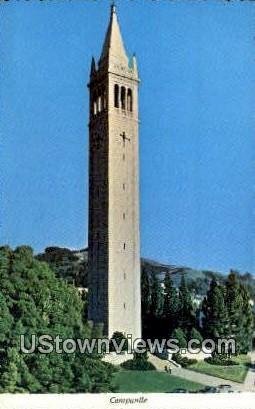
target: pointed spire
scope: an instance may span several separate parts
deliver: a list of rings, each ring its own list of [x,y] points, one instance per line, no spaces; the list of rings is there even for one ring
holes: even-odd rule
[[[114,13],[116,13],[116,5],[114,1],[113,1],[111,5],[111,14]]]
[[[91,64],[90,75],[91,77],[94,73],[95,71],[96,73],[96,63],[94,57],[92,57]]]
[[[114,2],[111,6],[111,11],[110,20],[107,31],[102,51],[100,61],[105,60],[103,59],[112,57],[128,65],[128,60],[127,56],[123,42],[117,17],[116,8]]]
[[[134,72],[136,76],[138,76],[138,72],[137,63],[136,55],[134,54],[133,54],[131,62],[131,66],[133,70],[133,72]]]

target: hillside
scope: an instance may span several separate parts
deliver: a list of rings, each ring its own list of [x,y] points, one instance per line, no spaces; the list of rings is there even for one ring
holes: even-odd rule
[[[37,258],[41,261],[47,262],[56,273],[60,277],[68,282],[73,283],[77,286],[83,287],[87,287],[87,277],[88,249],[75,250],[71,250],[67,248],[51,247],[47,247],[43,253],[37,255]],[[187,276],[188,280],[191,280],[203,277],[203,272],[186,267],[163,264],[153,260],[144,258],[141,258],[141,263],[142,269],[145,269],[148,274],[154,272],[158,274],[160,279],[163,280],[166,272],[170,272],[173,276],[173,280],[177,286],[181,275],[183,272]]]
[[[37,258],[41,261],[47,262],[54,271],[58,277],[63,279],[68,282],[73,284],[77,287],[87,287],[88,259],[88,249],[72,250],[67,248],[51,247],[47,247],[43,253],[37,255]],[[218,280],[223,282],[225,280],[225,276],[221,273],[204,270],[197,270],[189,267],[164,264],[147,258],[141,258],[141,267],[149,275],[153,273],[157,274],[161,281],[163,281],[166,272],[170,272],[175,286],[178,287],[180,282],[181,275],[185,274],[186,279],[190,288],[196,293],[200,295],[205,295],[212,277],[217,277]],[[247,273],[240,276],[240,280],[248,286],[252,298],[255,299],[255,279],[251,274]]]

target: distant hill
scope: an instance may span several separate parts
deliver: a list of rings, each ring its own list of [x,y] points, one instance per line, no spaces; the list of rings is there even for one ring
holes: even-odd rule
[[[50,266],[55,272],[58,277],[63,279],[69,283],[71,283],[78,287],[87,287],[88,255],[87,249],[77,250],[71,250],[67,248],[53,247],[47,247],[44,252],[37,255],[36,257],[41,261],[47,262]]]
[[[88,284],[88,249],[72,250],[67,248],[53,247],[47,247],[43,253],[36,255],[39,260],[47,262],[54,271],[58,277],[63,279],[69,283],[71,283],[78,287],[86,288]],[[201,295],[205,295],[209,286],[212,277],[216,277],[220,281],[224,281],[226,276],[221,273],[205,270],[198,270],[188,267],[165,264],[146,258],[141,258],[141,268],[148,274],[156,273],[162,282],[167,271],[171,274],[175,286],[178,288],[182,274],[185,274],[186,279],[190,288],[197,294]],[[240,276],[240,280],[249,288],[252,297],[255,301],[255,279],[251,274],[247,273]]]
[[[67,248],[53,247],[47,247],[43,253],[36,255],[39,260],[47,262],[59,277],[64,279],[68,282],[75,284],[77,286],[87,286],[87,276],[88,250],[87,248],[78,250],[71,250]],[[141,267],[146,270],[148,274],[153,272],[157,273],[160,279],[163,280],[166,272],[170,272],[173,276],[174,283],[178,284],[181,274],[184,273],[188,279],[195,279],[203,275],[201,271],[191,269],[187,267],[163,264],[153,260],[144,258],[141,258]]]

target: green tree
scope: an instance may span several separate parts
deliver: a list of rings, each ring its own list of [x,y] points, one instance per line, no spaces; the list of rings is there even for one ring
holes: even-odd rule
[[[190,291],[187,285],[184,274],[183,274],[181,278],[181,280],[179,290],[179,327],[183,329],[185,331],[189,332],[191,328],[195,325],[195,314],[193,305]]]
[[[147,316],[145,315],[149,314],[151,306],[151,290],[149,277],[147,272],[145,268],[142,268],[141,275],[141,302],[142,312],[142,316]]]
[[[225,302],[225,290],[223,286],[216,281],[215,277],[211,282],[210,287],[208,291],[207,296],[203,303],[204,323],[204,328],[205,336],[215,341],[216,342],[218,338],[223,337],[227,337],[229,334],[228,311]]]
[[[241,352],[242,347],[241,346],[242,342],[240,338],[242,336],[243,316],[243,291],[241,291],[240,280],[239,282],[238,276],[235,272],[231,270],[226,282],[226,304],[228,312],[229,322],[229,337],[236,339],[236,349],[238,353]]]
[[[187,341],[185,333],[181,328],[176,328],[173,332],[171,336],[172,339],[174,339],[178,340],[178,346],[181,348],[187,348]]]
[[[176,326],[178,322],[177,317],[178,317],[179,307],[179,301],[177,291],[173,284],[169,271],[165,274],[164,283],[164,295],[163,314],[163,318],[165,323],[165,327],[166,331],[165,336],[168,337]]]
[[[10,336],[11,326],[12,328],[13,322],[13,318],[9,311],[9,309],[7,305],[6,299],[2,293],[0,291],[0,350],[4,348],[4,346],[7,342]]]
[[[8,348],[7,351],[4,362],[5,371],[2,374],[0,387],[0,391],[3,392],[7,392],[12,393],[21,391],[18,385],[20,382],[20,375],[19,371],[20,363],[20,358],[18,353],[16,349],[12,348]]]
[[[254,315],[251,303],[250,294],[246,287],[241,284],[240,287],[242,298],[241,316],[240,329],[240,334],[238,339],[240,346],[240,350],[242,353],[246,353],[252,349],[252,342],[254,330]]]
[[[151,339],[160,338],[164,335],[164,325],[162,317],[163,299],[163,292],[162,288],[157,272],[153,271],[152,270],[150,279],[151,297],[151,301],[150,310],[149,314],[147,314],[144,328],[147,331],[143,331],[143,335],[144,335],[148,338],[153,338]]]
[[[67,282],[74,285],[78,287],[87,287],[88,266],[87,261],[86,255],[84,260],[79,258],[73,251],[67,248],[51,247],[47,247],[43,253],[37,255],[36,257],[38,260],[47,262],[50,267],[55,273],[57,277],[61,278]],[[85,249],[83,252],[85,256]]]
[[[120,365],[127,370],[137,370],[141,371],[154,370],[156,369],[154,365],[150,362],[148,360],[148,356],[147,351],[143,352],[134,352],[134,356],[132,360],[129,360]]]
[[[195,328],[192,328],[191,332],[190,333],[190,339],[195,339],[201,342],[202,344],[203,338],[203,337],[199,331]]]
[[[152,271],[151,278],[151,301],[150,312],[153,317],[161,317],[162,312],[163,298],[163,294],[159,279],[156,272]]]
[[[5,392],[38,392],[42,393],[53,392],[57,393],[72,392],[94,392],[101,389],[110,391],[113,367],[101,362],[100,358],[96,353],[92,355],[77,353],[71,354],[59,353],[41,354],[36,351],[31,354],[20,353],[20,335],[25,335],[27,349],[31,346],[31,334],[38,336],[45,334],[53,338],[59,335],[62,339],[71,338],[91,338],[91,330],[84,318],[84,305],[78,292],[74,287],[57,278],[45,262],[38,261],[33,255],[32,249],[26,246],[22,246],[13,251],[7,247],[0,248],[0,304],[1,322],[0,327],[1,331],[0,338],[0,391]]]
[[[114,344],[116,343],[118,348],[119,347],[122,346],[122,350],[123,352],[128,350],[128,341],[124,334],[118,331],[116,331],[112,336],[111,340],[110,341],[110,351],[116,351],[116,345]],[[115,340],[115,343],[112,342],[114,340]]]

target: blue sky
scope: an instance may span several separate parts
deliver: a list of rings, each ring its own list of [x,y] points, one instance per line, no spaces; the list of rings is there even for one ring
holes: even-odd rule
[[[142,255],[159,261],[227,272],[231,268],[254,272],[254,221],[253,212],[255,101],[254,27],[255,9],[253,2],[140,0],[123,0],[117,2],[119,19],[125,44],[130,53],[136,52],[141,78],[140,96],[141,244]],[[91,1],[87,0],[14,1],[0,5],[1,21],[0,50],[3,69],[0,75],[1,91],[0,126],[0,181],[1,185],[0,242],[12,245],[31,244],[37,252],[50,245],[55,245],[79,248],[87,245],[88,171],[88,93],[87,86],[91,56],[99,57],[109,16],[109,2],[105,0]]]

